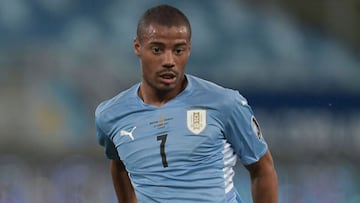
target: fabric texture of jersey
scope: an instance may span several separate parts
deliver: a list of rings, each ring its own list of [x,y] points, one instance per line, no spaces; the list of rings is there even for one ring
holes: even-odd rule
[[[139,203],[161,202],[184,203],[190,202],[223,203],[229,202],[234,203],[242,202],[233,184],[234,166],[238,157],[244,165],[256,162],[266,153],[267,146],[252,111],[245,98],[240,95],[238,91],[227,89],[210,82],[191,75],[186,75],[188,83],[184,91],[161,107],[145,104],[137,94],[140,83],[122,92],[113,98],[101,103],[96,110],[96,126],[99,143],[104,146],[106,156],[110,159],[120,158],[125,166],[135,190]]]

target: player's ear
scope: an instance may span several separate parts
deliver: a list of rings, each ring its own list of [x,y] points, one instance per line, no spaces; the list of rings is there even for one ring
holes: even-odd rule
[[[191,50],[191,42],[190,40],[189,45],[188,50],[189,48],[188,53],[188,58],[190,56]]]
[[[135,37],[133,41],[134,51],[137,56],[140,56],[140,53],[141,45],[139,40],[138,37]]]

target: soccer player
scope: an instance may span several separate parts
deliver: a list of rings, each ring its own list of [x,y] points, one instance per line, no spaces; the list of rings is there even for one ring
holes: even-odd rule
[[[131,203],[135,202],[146,203],[157,202],[164,203],[168,202],[175,203],[238,203],[242,200],[234,187],[233,180],[234,172],[233,168],[238,158],[250,173],[252,195],[254,202],[272,203],[277,201],[277,177],[272,158],[253,113],[245,98],[240,95],[238,91],[222,87],[213,83],[185,73],[186,64],[190,55],[191,45],[191,28],[187,17],[178,9],[168,5],[160,5],[147,10],[138,22],[137,35],[133,43],[134,52],[139,57],[142,71],[142,81],[108,100],[103,102],[96,109],[96,124],[99,143],[104,147],[106,156],[110,159],[110,166],[115,191],[119,202]]]

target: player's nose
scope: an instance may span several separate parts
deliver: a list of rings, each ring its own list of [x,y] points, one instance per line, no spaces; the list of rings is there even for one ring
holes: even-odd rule
[[[173,54],[173,52],[169,50],[167,50],[166,52],[165,50],[163,62],[163,67],[168,68],[173,68],[175,66],[175,62]]]

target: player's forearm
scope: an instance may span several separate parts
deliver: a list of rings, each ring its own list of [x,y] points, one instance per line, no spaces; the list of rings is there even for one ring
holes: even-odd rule
[[[250,173],[251,182],[251,186],[253,201],[255,203],[278,203],[278,183],[276,171],[274,165],[270,151],[268,150],[262,158],[257,162],[253,164],[246,166]]]
[[[265,174],[257,176],[252,178],[252,192],[253,202],[256,203],[277,203],[278,201],[278,185],[277,176],[275,170],[271,170]]]
[[[137,203],[137,201],[135,193],[129,178],[128,175],[127,171],[123,168],[122,162],[112,161],[111,166],[111,173],[114,187],[118,201],[118,203]]]
[[[118,201],[118,203],[137,203],[137,200],[134,192],[129,186],[126,182],[125,185],[123,182],[117,181],[113,179],[113,181],[114,187]]]

